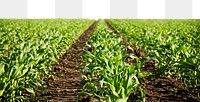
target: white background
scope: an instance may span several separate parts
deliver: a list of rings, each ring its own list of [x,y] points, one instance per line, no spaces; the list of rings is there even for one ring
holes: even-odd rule
[[[82,3],[82,17],[85,18],[91,18],[93,19],[104,18],[102,19],[106,18],[110,18],[110,0],[83,0]]]
[[[192,17],[195,19],[200,19],[200,0],[193,0],[193,4],[192,8],[193,6],[192,10],[193,8],[193,13]]]
[[[146,19],[164,19],[165,17],[165,0],[138,0],[137,3],[138,8],[137,9],[137,18]]]
[[[28,0],[27,3],[27,17],[30,18],[54,18],[55,16],[55,0]]]
[[[165,0],[137,0],[137,18],[142,19],[140,18],[146,19],[150,18],[151,19],[161,19],[166,18],[165,15]],[[90,18],[94,19],[103,18],[110,18],[110,0],[82,0],[82,18]],[[27,0],[27,17],[30,18],[55,18],[55,0]],[[200,19],[200,0],[190,0],[193,2],[192,11],[192,18],[196,19]],[[2,12],[4,11],[0,12],[0,17],[8,17],[9,15],[5,13]],[[2,10],[3,9],[7,12],[12,12],[8,10],[6,8],[8,5],[8,7],[11,6],[6,4],[7,6],[6,6],[0,9]],[[18,18],[22,17],[22,14],[16,13],[16,15],[12,17]],[[12,2],[16,5],[21,5],[19,4],[21,3],[17,4],[17,2]],[[0,3],[2,2],[3,5],[3,0],[2,0]],[[11,13],[14,14],[15,14],[15,13]]]

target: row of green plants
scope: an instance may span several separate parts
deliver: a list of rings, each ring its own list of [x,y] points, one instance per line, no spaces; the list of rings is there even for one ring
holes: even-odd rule
[[[106,26],[104,21],[100,20],[91,35],[89,40],[86,45],[86,48],[90,50],[84,50],[84,55],[82,56],[83,60],[86,64],[86,66],[80,69],[82,70],[81,71],[87,74],[82,76],[82,77],[85,83],[83,87],[82,92],[80,92],[79,97],[85,95],[89,95],[87,96],[93,97],[101,101],[112,102],[126,102],[128,99],[131,93],[132,93],[136,94],[138,91],[141,92],[142,98],[144,102],[145,100],[145,95],[143,89],[141,88],[139,80],[143,78],[143,74],[146,72],[142,72],[140,69],[144,62],[144,60],[140,60],[136,56],[132,56],[136,58],[136,62],[137,62],[136,66],[129,65],[129,64],[125,62],[126,58],[131,56],[127,54],[126,53],[126,47],[123,43],[123,38],[109,30]]]
[[[33,20],[29,19],[30,20],[24,19],[14,19],[16,20],[8,19],[1,19],[0,22],[0,101],[4,102],[21,101],[26,100],[31,97],[35,96],[36,90],[40,89],[44,89],[45,83],[43,79],[52,75],[50,72],[53,64],[56,64],[59,57],[62,53],[64,53],[79,35],[88,27],[92,24],[93,20],[78,20],[56,19],[53,20],[49,19],[44,20],[37,19]]]
[[[155,75],[159,75],[164,72],[165,74],[172,78],[175,77],[181,79],[184,83],[187,88],[194,91],[195,93],[196,91],[200,97],[200,35],[200,20],[134,20],[126,19],[128,20],[119,19],[117,20],[108,20],[113,26],[116,29],[126,37],[128,43],[133,43],[135,44],[137,48],[141,48],[148,54],[148,58],[153,59],[157,61],[157,65],[159,69],[153,74]]]

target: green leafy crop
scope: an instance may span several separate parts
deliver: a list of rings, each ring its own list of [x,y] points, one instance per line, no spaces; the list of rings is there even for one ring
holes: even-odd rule
[[[97,25],[90,37],[90,39],[87,45],[88,48],[93,50],[91,51],[84,51],[84,55],[81,57],[86,61],[86,65],[82,70],[82,71],[88,73],[88,76],[84,76],[83,78],[87,81],[83,88],[82,93],[81,91],[80,95],[88,95],[95,98],[99,99],[100,101],[115,102],[126,102],[133,90],[136,95],[136,91],[140,90],[142,94],[143,99],[145,99],[145,96],[143,91],[138,80],[138,75],[139,73],[142,77],[140,69],[141,67],[141,64],[138,58],[137,62],[138,60],[137,66],[132,66],[126,63],[125,61],[127,57],[126,52],[126,47],[127,46],[123,45],[123,40],[120,36],[115,34],[111,31],[107,29],[103,20],[100,20]]]
[[[51,66],[57,63],[57,60],[62,53],[69,48],[69,47],[73,42],[92,22],[92,20],[67,20],[61,19],[49,20],[51,19],[43,20],[22,20],[18,19],[14,20],[10,19],[1,19],[0,22],[0,101],[19,101],[26,100],[26,96],[30,95],[34,97],[36,89],[42,89],[45,84],[43,80],[46,77],[50,75]]]
[[[128,39],[128,43],[134,43],[138,48],[142,48],[148,55],[148,57],[157,60],[157,66],[160,68],[153,74],[160,74],[164,72],[165,72],[165,75],[169,75],[170,77],[174,77],[182,79],[185,84],[186,88],[192,89],[199,94],[200,90],[200,35],[200,20],[132,20],[126,19],[128,20],[109,20],[109,21],[114,27],[116,29],[123,34]]]

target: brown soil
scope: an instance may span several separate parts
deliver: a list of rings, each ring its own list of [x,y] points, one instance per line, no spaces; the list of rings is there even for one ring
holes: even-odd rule
[[[170,78],[166,76],[162,75],[158,75],[158,76],[150,78],[149,80],[147,75],[144,79],[145,80],[141,80],[140,82],[143,89],[146,95],[146,102],[184,102],[197,102],[199,101],[196,94],[186,89],[183,83],[181,80]],[[156,61],[152,60],[146,60],[146,61],[143,67],[142,66],[142,71],[147,71],[152,73],[153,72],[157,70],[157,68],[155,65]],[[135,96],[133,92],[129,98],[129,102],[133,102],[133,100],[141,99],[141,97],[140,93],[137,93]],[[126,62],[132,65],[135,65],[136,63],[135,59],[127,58]],[[139,51],[132,51],[134,52],[128,51],[127,52],[137,55],[137,54],[134,53]],[[142,56],[136,56],[139,57],[144,57]],[[132,49],[134,49],[133,47]],[[141,55],[140,53],[139,55]]]
[[[59,64],[54,66],[53,69],[54,78],[50,78],[46,81],[47,85],[45,94],[41,94],[38,98],[37,96],[37,101],[60,102],[75,102],[77,96],[80,91],[81,91],[83,84],[81,81],[81,75],[82,73],[76,70],[76,69],[81,67],[84,65],[81,61],[82,49],[84,48],[85,44],[89,37],[90,32],[92,31],[95,26],[97,22],[95,21],[88,29],[83,32],[83,33],[69,49],[59,60]],[[146,102],[159,102],[157,101],[164,102],[197,102],[200,100],[197,100],[197,95],[193,93],[190,91],[186,90],[184,86],[180,80],[168,78],[168,77],[159,75],[161,76],[154,77],[150,79],[144,78],[144,80],[141,80],[141,85],[144,90],[146,94]],[[142,69],[142,70],[150,72],[154,72],[157,69],[155,65],[156,62],[153,60],[147,60],[144,65]],[[141,49],[136,49],[134,45],[132,45],[128,48],[127,46],[127,54],[132,54],[130,53],[137,55],[141,60],[145,55]],[[134,102],[134,100],[141,99],[141,96],[139,92],[138,92],[135,96],[133,92],[129,98],[128,102]],[[98,101],[92,98],[86,96],[79,101],[82,102],[98,102]],[[119,33],[106,21],[107,26],[117,34],[121,35],[124,40],[124,44],[126,44],[126,38]],[[135,65],[135,59],[129,58],[127,58],[126,62],[132,65]]]
[[[140,81],[142,87],[146,95],[146,102],[197,102],[199,101],[196,94],[190,91],[185,88],[183,82],[177,79],[168,78],[167,76],[159,75],[156,77],[150,78],[150,79],[144,78],[144,80]],[[143,71],[153,72],[158,69],[157,68],[155,65],[156,61],[152,60],[146,60],[146,61],[143,67],[142,68]],[[130,45],[129,49],[127,46],[127,53],[130,54],[134,54],[141,59],[144,58],[145,54],[143,53],[141,49],[135,49],[137,48],[133,45]],[[139,92],[136,94],[132,93],[129,98],[128,102],[133,102],[136,100],[141,99],[141,96]],[[115,30],[109,22],[105,20],[107,26],[117,34],[119,34],[126,42],[126,38],[121,34]],[[126,62],[132,65],[135,65],[136,63],[135,59],[129,58],[127,58]]]
[[[82,67],[80,66],[84,65],[81,62],[81,57],[79,57],[83,54],[82,49],[83,49],[85,45],[87,40],[89,39],[89,35],[97,24],[97,21],[94,21],[94,22],[88,29],[83,32],[75,42],[76,43],[72,44],[68,51],[59,59],[59,64],[54,66],[53,67],[53,72],[54,78],[51,78],[47,79],[46,83],[47,85],[45,94],[41,94],[40,96],[35,99],[38,101],[59,102],[75,102],[78,94],[81,90],[83,85],[81,82],[81,73],[75,69]]]

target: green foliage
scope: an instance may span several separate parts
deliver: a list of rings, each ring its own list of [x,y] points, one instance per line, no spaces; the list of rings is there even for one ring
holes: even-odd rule
[[[11,20],[1,19],[0,22],[0,101],[20,101],[25,100],[28,92],[32,96],[34,96],[37,89],[43,89],[45,84],[43,81],[44,78],[50,75],[51,66],[57,63],[57,60],[62,53],[66,50],[81,33],[85,29],[92,23],[92,20],[64,20],[60,19],[50,20]]]
[[[84,86],[82,91],[79,95],[88,95],[92,97],[96,98],[102,101],[113,102],[123,102],[121,101],[126,102],[133,90],[135,94],[138,90],[140,90],[143,95],[143,99],[145,98],[144,93],[142,89],[138,80],[138,75],[141,71],[140,70],[142,62],[141,64],[138,58],[138,62],[137,66],[132,66],[126,63],[125,62],[127,56],[125,52],[126,47],[127,46],[123,45],[123,41],[121,37],[120,36],[115,34],[107,28],[106,27],[103,20],[100,20],[97,25],[97,26],[91,35],[87,47],[93,51],[89,52],[91,51],[84,51],[84,55],[81,57],[86,61],[86,65],[82,70],[82,71],[88,73],[88,76],[84,76],[85,80],[88,81]],[[142,77],[141,73],[140,76]]]
[[[127,37],[129,43],[134,43],[139,49],[139,47],[145,50],[148,55],[149,58],[157,60],[157,66],[160,68],[153,74],[160,74],[164,72],[172,77],[177,77],[183,80],[183,81],[187,87],[200,94],[200,39],[200,20],[109,20],[109,21],[116,29]]]

